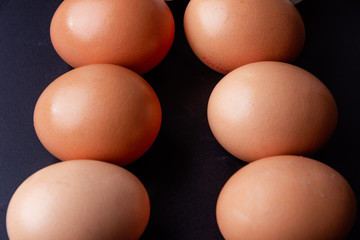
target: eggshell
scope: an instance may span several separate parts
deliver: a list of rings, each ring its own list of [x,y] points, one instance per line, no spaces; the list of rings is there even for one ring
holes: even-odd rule
[[[305,28],[301,17],[297,10],[289,0],[191,0],[186,9],[184,17],[184,27],[187,39],[190,46],[199,59],[209,67],[221,73],[227,73],[243,65],[253,62],[270,60],[275,61],[291,62],[297,57],[303,48],[305,37]]]
[[[61,160],[84,159],[96,159],[124,165],[131,163],[145,153],[150,147],[156,138],[161,124],[161,107],[156,94],[149,84],[141,76],[130,70],[116,65],[104,64],[96,64],[80,67],[68,72],[58,78],[47,87],[37,101],[34,113],[34,127],[41,142],[48,151]]]
[[[149,197],[146,190],[138,178],[128,171],[115,165],[98,161],[88,160],[75,160],[55,164],[40,170],[28,178],[21,184],[12,197],[8,207],[6,219],[7,229],[10,240],[86,240],[112,240],[116,239],[131,240],[139,239],[145,229],[149,219],[150,209]]]
[[[62,59],[74,67],[97,63],[107,63],[120,65],[131,69],[141,74],[146,72],[158,65],[167,54],[173,42],[175,31],[175,26],[173,17],[171,12],[164,0],[68,0],[62,2],[56,11],[52,19],[50,30],[51,40],[55,49]]]
[[[260,158],[276,155],[292,154],[299,155],[310,155],[320,149],[332,135],[337,123],[338,112],[334,98],[324,84],[312,74],[298,67],[286,63],[265,61],[249,64],[238,68],[227,75],[216,85],[211,94],[208,104],[208,119],[210,127],[215,137],[222,146],[233,155],[242,160],[250,162]]]
[[[319,240],[344,239],[354,223],[356,211],[356,201],[353,191],[345,179],[336,171],[323,163],[307,158],[296,156],[274,156],[253,162],[242,168],[231,177],[224,186],[219,196],[216,211],[217,221],[221,232],[226,240],[236,240],[240,239],[255,240],[269,240],[290,239],[295,240],[314,239]]]

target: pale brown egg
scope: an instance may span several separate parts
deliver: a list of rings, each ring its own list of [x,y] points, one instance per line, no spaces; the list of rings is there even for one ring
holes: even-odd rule
[[[238,68],[227,75],[216,85],[211,94],[208,104],[208,121],[213,134],[220,144],[230,153],[240,159],[249,162],[268,156],[289,154],[302,155],[310,155],[320,149],[332,135],[336,127],[338,114],[335,101],[331,93],[322,82],[313,75],[298,67],[286,63],[265,61],[249,64]]]
[[[354,222],[356,213],[356,200],[353,192],[347,181],[336,171],[323,163],[307,158],[296,156],[274,156],[253,162],[242,168],[227,181],[220,193],[217,204],[216,215],[219,229],[226,240],[237,240],[241,239],[252,240],[277,240],[281,239],[302,240],[334,240],[345,239]]]
[[[140,180],[127,170],[112,164],[91,160],[73,160],[52,165],[38,171],[23,182],[18,188],[12,197],[8,207],[6,219],[7,230],[10,240],[113,240],[117,239],[128,240],[135,240],[140,238],[148,223],[150,212],[150,204],[147,192]]]
[[[167,54],[173,42],[175,31],[175,26],[173,16],[169,8],[164,0],[68,0],[62,2],[56,11],[51,22],[50,30],[51,40],[55,49],[62,59],[72,66],[77,67],[90,64],[101,63],[117,64],[133,70],[141,74],[146,72],[158,65]]]
[[[130,70],[117,65],[103,64],[95,64],[77,68],[66,73],[58,78],[47,87],[37,101],[34,113],[34,126],[38,137],[46,149],[60,160],[85,159],[95,159],[125,165],[131,163],[145,153],[150,147],[156,138],[161,124],[161,107],[156,94],[152,88],[141,76]]]
[[[209,67],[221,73],[227,73],[241,66],[252,62],[263,61],[279,61],[290,62],[294,60],[302,50],[305,38],[305,31],[303,22],[301,17],[297,10],[289,0],[191,0],[186,9],[184,17],[184,27],[187,39],[190,46],[199,59]]]

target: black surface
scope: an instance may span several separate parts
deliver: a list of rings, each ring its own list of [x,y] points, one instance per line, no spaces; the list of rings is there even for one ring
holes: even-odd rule
[[[141,239],[206,240],[222,239],[217,227],[215,216],[215,209],[217,197],[223,185],[231,175],[245,163],[236,159],[222,149],[211,134],[207,121],[206,114],[207,101],[212,89],[222,76],[203,65],[190,50],[184,35],[182,23],[183,14],[188,1],[177,0],[168,3],[172,10],[176,21],[176,35],[174,44],[168,55],[160,65],[144,76],[157,92],[163,111],[163,121],[160,133],[152,148],[140,159],[126,168],[139,177],[149,192],[152,210],[149,225]],[[33,110],[37,99],[45,87],[57,77],[71,69],[57,55],[52,47],[49,36],[49,26],[51,18],[61,0],[34,1],[18,0],[0,0],[0,240],[7,239],[5,220],[7,205],[17,186],[34,172],[57,161],[42,146],[35,135],[32,119]],[[360,143],[360,115],[359,111],[360,93],[360,3],[356,0],[305,0],[296,6],[304,19],[307,35],[303,52],[294,64],[304,68],[321,79],[334,95],[339,109],[339,123],[334,136],[324,148],[312,157],[329,165],[341,173],[349,182],[353,188],[358,199],[360,199],[360,160],[358,151]],[[358,216],[355,226],[347,239],[356,240],[360,239],[360,225]]]

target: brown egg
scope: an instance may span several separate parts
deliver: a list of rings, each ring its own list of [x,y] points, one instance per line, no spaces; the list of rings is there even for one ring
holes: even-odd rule
[[[337,123],[337,107],[332,95],[322,82],[308,72],[298,67],[286,63],[276,62],[257,62],[240,67],[227,75],[218,83],[211,94],[208,104],[208,119],[211,130],[218,141],[227,151],[238,158],[248,162],[261,158],[276,155],[292,154],[299,155],[309,155],[320,149],[332,135]]]
[[[224,186],[219,196],[216,211],[217,221],[221,232],[226,240],[236,240],[240,239],[253,240],[277,240],[281,239],[302,240],[316,239],[317,240],[344,239],[354,223],[356,211],[356,201],[353,191],[345,179],[336,171],[323,163],[307,158],[296,156],[274,156],[253,162],[242,168],[231,177]]]
[[[161,123],[161,109],[159,101],[153,89],[141,76],[130,70],[119,66],[106,64],[96,64],[81,67],[68,72],[58,78],[47,87],[39,98],[34,111],[34,124],[37,135],[44,146],[48,151],[61,160],[84,159],[94,159],[112,162],[122,165],[128,164],[140,157],[149,149],[157,136]]]
[[[139,239],[146,227],[149,219],[150,209],[149,197],[146,190],[138,178],[128,171],[115,165],[98,161],[86,160],[75,160],[55,164],[42,169],[31,176],[21,184],[12,197],[7,210],[6,222],[9,240],[86,240],[113,240],[117,239],[130,240]]]
[[[168,52],[173,42],[175,31],[175,26],[173,17],[171,12],[164,0],[68,0],[61,3],[54,15],[51,24],[50,30],[51,40],[55,49],[62,59],[74,67],[97,63],[107,63],[120,65],[133,70],[141,74],[147,72],[161,62]]]
[[[291,62],[298,56],[302,49],[304,43],[305,35],[304,25],[301,16],[293,5],[289,0],[191,0],[186,9],[184,17],[184,27],[187,39],[190,46],[199,59],[212,69],[221,73],[227,73],[238,67],[252,62],[273,60],[271,61],[278,61]]]

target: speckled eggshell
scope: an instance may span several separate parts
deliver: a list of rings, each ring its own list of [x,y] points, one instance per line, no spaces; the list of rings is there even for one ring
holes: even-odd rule
[[[46,88],[37,101],[34,112],[34,126],[38,137],[46,149],[60,160],[85,159],[93,159],[116,163],[120,165],[127,165],[142,156],[150,147],[156,138],[161,124],[161,107],[156,94],[152,88],[141,76],[130,70],[120,66],[107,64],[95,64],[77,68],[66,73],[55,80]]]
[[[142,74],[150,70],[160,63],[168,52],[173,42],[175,31],[175,26],[173,16],[169,8],[164,0],[68,0],[62,2],[56,11],[52,19],[50,30],[51,40],[55,49],[62,59],[74,67],[97,63],[107,63],[121,65]]]
[[[281,239],[302,240],[334,240],[345,239],[354,222],[356,213],[356,200],[353,192],[347,181],[336,171],[323,163],[307,158],[296,156],[274,156],[253,162],[240,169],[225,184],[218,198],[216,213],[218,225],[222,234],[226,240],[237,240],[241,239],[252,240],[277,240]]]
[[[184,17],[184,27],[187,39],[190,46],[199,59],[212,69],[221,73],[227,73],[238,67],[252,62],[263,61],[277,61],[290,62],[297,58],[303,47],[305,38],[305,31],[303,22],[301,17],[297,10],[289,0],[191,0],[186,9]]]
[[[240,67],[226,75],[214,88],[208,101],[208,121],[213,134],[220,144],[230,153],[240,159],[249,162],[268,156],[289,154],[302,155],[310,155],[320,149],[332,135],[336,127],[338,116],[337,107],[333,96],[323,83],[312,74],[294,65],[279,62],[265,61],[250,64]]]
[[[20,185],[12,197],[7,210],[6,223],[8,235],[11,240],[113,240],[117,239],[130,240],[139,239],[147,225],[150,213],[150,204],[148,195],[146,190],[138,178],[128,171],[116,165],[92,160],[75,160],[53,164],[44,168],[33,174]]]

